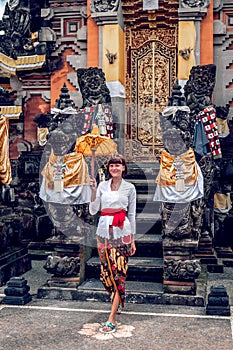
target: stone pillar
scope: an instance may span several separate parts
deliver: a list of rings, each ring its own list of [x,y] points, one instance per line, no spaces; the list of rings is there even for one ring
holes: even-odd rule
[[[207,9],[209,5],[209,0],[196,0],[192,2],[188,0],[180,0],[179,11],[179,31],[178,54],[178,78],[180,86],[184,86],[189,77],[189,73],[192,66],[199,65],[201,60],[201,22],[203,18],[207,15]]]

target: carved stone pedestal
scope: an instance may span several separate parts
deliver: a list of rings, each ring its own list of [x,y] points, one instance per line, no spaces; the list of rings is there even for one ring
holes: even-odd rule
[[[74,288],[72,287],[76,288],[79,285],[80,281],[80,277],[70,277],[64,278],[66,277],[61,277],[51,276],[51,277],[47,282],[47,283],[49,287],[53,287]]]
[[[16,248],[16,247],[10,249],[4,253],[0,254],[0,286],[4,285],[11,277],[21,275],[31,269],[31,259],[29,254],[27,248],[20,247]]]
[[[73,239],[62,239],[58,237],[48,240],[50,244],[54,243],[54,253],[48,256],[44,267],[48,273],[52,273],[52,275],[43,286],[38,289],[37,296],[39,298],[74,300],[77,299],[78,287],[83,281],[85,277],[85,263],[90,257],[92,248],[85,245],[85,239],[83,238],[77,237]]]
[[[210,236],[208,231],[205,231],[201,233],[201,234],[198,245],[198,248],[195,254],[196,257],[199,258],[202,264],[217,264],[218,261],[217,260],[216,254],[213,248],[213,240]]]
[[[213,286],[210,288],[210,292],[208,296],[208,303],[206,309],[206,314],[208,315],[212,315],[229,316],[230,314],[229,296],[228,295],[226,289],[223,285],[219,285],[221,286]]]
[[[163,283],[163,288],[165,293],[171,293],[182,294],[195,295],[196,293],[196,286],[195,282],[179,281],[174,281],[164,280]]]
[[[177,241],[170,239],[164,239],[163,243],[164,263],[164,279],[163,284],[164,292],[168,293],[187,294],[196,295],[196,284],[195,280],[197,279],[201,272],[201,268],[199,260],[194,258],[194,252],[198,244],[197,240],[187,239],[177,240]]]
[[[4,290],[5,296],[3,299],[3,304],[19,305],[23,305],[31,301],[33,299],[32,298],[29,292],[30,288],[27,284],[27,280],[26,280],[22,277],[13,277],[7,282],[7,286]]]

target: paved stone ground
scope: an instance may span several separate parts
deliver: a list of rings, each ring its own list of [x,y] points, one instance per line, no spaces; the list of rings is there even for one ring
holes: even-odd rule
[[[67,301],[40,299],[36,298],[37,289],[46,281],[48,275],[42,267],[43,261],[33,261],[33,269],[24,275],[30,285],[33,298],[31,302],[23,306],[13,306],[0,304],[0,350],[89,350],[93,349],[98,350],[181,350],[233,350],[232,332],[233,322],[233,317],[213,316],[206,316],[205,308],[176,306],[139,304],[126,304],[125,310],[118,318],[118,331],[110,335],[103,335],[98,330],[100,324],[106,321],[110,307],[109,303]],[[230,297],[231,306],[233,300],[232,296],[233,268],[224,268],[224,274],[208,274],[208,289],[212,285],[224,285]],[[4,287],[0,287],[0,297],[3,297]],[[230,312],[233,314],[233,305]]]

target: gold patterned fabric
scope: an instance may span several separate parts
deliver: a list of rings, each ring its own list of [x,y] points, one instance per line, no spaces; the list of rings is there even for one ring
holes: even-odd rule
[[[9,156],[8,134],[6,119],[4,116],[0,116],[0,151],[1,149],[0,156],[0,181],[4,184],[10,184],[12,180],[11,166]]]
[[[100,279],[107,292],[110,294],[111,301],[113,301],[117,292],[120,298],[120,303],[122,307],[124,307],[126,282],[128,267],[128,260],[131,244],[123,244],[121,239],[115,240],[111,238],[109,240],[98,236],[97,243],[97,247],[100,260]]]
[[[176,171],[174,166],[175,156],[170,154],[164,150],[162,150],[161,154],[160,169],[159,173],[156,179],[156,183],[162,186],[175,186],[176,182]],[[184,165],[184,171],[183,169],[184,176],[184,180],[185,186],[191,186],[197,182],[198,174],[198,170],[196,161],[193,149],[190,148],[187,152],[184,153],[179,156]]]
[[[64,156],[64,161],[66,165],[63,181],[64,181],[64,187],[78,186],[86,184],[89,184],[88,169],[87,165],[84,158],[82,154],[79,154],[74,152]],[[58,159],[52,152],[47,163],[42,171],[42,175],[46,178],[46,187],[50,189],[54,189],[54,174],[56,170],[54,166]]]

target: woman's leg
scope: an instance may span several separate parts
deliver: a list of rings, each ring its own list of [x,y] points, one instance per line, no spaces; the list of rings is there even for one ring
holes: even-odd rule
[[[114,323],[112,324],[116,325],[116,318],[118,307],[120,302],[120,298],[118,292],[116,292],[113,300],[111,308],[111,312],[109,316],[108,321],[109,322]]]
[[[100,278],[105,287],[106,290],[110,293],[112,302],[110,314],[106,323],[101,329],[101,331],[110,332],[116,324],[116,316],[118,312],[118,305],[124,306],[125,290],[125,284],[126,274],[128,266],[128,251],[126,245],[120,245],[121,241],[116,243],[108,242],[105,240],[104,245],[103,243],[98,245],[98,250],[100,258],[101,264],[101,271]]]

